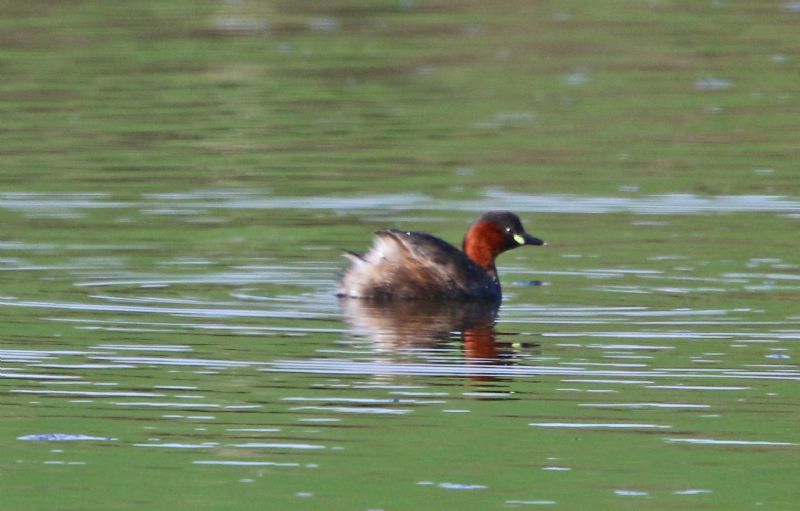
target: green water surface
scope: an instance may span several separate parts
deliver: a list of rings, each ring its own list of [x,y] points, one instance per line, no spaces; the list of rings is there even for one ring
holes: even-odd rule
[[[0,508],[18,510],[189,509],[417,510],[422,509],[796,509],[800,472],[797,345],[800,340],[800,170],[800,7],[793,1],[535,1],[481,2],[468,0],[268,1],[174,1],[158,2],[1,2],[0,18]],[[499,258],[505,300],[495,319],[464,310],[344,311],[333,295],[343,249],[366,250],[374,229],[389,227],[430,231],[457,245],[469,223],[486,209],[513,209],[548,247],[516,250]]]

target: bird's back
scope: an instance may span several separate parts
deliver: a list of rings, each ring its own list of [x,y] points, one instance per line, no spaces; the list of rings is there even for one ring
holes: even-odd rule
[[[340,282],[338,295],[362,298],[389,299],[393,298],[406,299],[441,298],[472,299],[500,299],[500,288],[497,279],[475,263],[454,246],[434,236],[424,233],[398,231],[393,229],[378,231],[371,249],[363,255],[345,253],[352,262]]]

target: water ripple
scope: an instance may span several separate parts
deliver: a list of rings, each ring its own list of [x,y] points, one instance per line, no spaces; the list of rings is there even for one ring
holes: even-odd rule
[[[57,302],[22,301],[9,300],[0,300],[0,306],[84,311],[162,314],[180,316],[194,316],[218,318],[240,317],[261,318],[289,318],[298,319],[319,318],[321,314],[312,312],[241,309],[216,308],[166,307],[123,305]]]
[[[595,370],[578,367],[520,365],[514,366],[500,366],[456,364],[425,364],[381,362],[364,362],[322,359],[310,360],[283,360],[267,363],[260,371],[277,372],[291,372],[315,374],[407,375],[460,376],[526,377],[547,375],[556,376],[607,377],[614,378],[602,381],[613,383],[625,383],[624,378],[672,378],[683,380],[687,378],[758,379],[767,379],[793,381],[800,381],[800,371],[744,371],[736,369],[685,369],[681,368],[638,370]],[[692,386],[681,384],[674,385],[654,385],[650,388],[693,389],[745,389],[750,387],[716,386]],[[651,382],[645,380],[633,382],[639,384],[646,384]]]
[[[0,193],[0,208],[18,211],[32,215],[53,215],[68,217],[82,210],[137,208],[146,213],[168,215],[227,209],[279,210],[298,209],[347,211],[428,210],[487,211],[500,202],[509,209],[519,212],[575,213],[592,214],[626,212],[645,215],[662,214],[685,214],[745,212],[768,212],[794,214],[800,213],[800,200],[792,197],[769,195],[731,195],[703,196],[691,194],[670,194],[635,197],[606,197],[559,194],[521,194],[498,189],[490,189],[485,192],[483,198],[472,200],[447,200],[422,194],[391,194],[343,197],[321,196],[285,197],[259,195],[249,190],[205,190],[183,193],[167,193],[145,194],[138,200],[121,201],[112,199],[106,194]]]
[[[665,440],[668,443],[681,443],[697,445],[711,445],[734,446],[792,446],[799,445],[796,443],[786,442],[764,441],[734,440],[701,439],[698,438],[670,438]]]
[[[191,462],[196,465],[211,465],[224,466],[247,467],[301,467],[300,463],[284,462],[258,461],[223,460],[199,460]]]
[[[566,428],[589,429],[672,429],[670,425],[649,424],[627,423],[576,423],[554,422],[543,422],[539,423],[529,423],[530,426],[553,428]]]
[[[43,442],[88,441],[105,441],[116,440],[111,438],[94,436],[81,434],[49,433],[42,434],[33,434],[17,437],[18,440]]]

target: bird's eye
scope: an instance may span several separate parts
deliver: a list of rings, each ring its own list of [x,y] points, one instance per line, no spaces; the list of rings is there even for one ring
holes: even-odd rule
[[[511,233],[512,230],[511,227],[506,227],[505,230],[505,232],[510,233]]]

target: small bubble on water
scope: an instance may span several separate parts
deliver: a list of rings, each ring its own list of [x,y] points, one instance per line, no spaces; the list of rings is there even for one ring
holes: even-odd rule
[[[619,496],[648,496],[649,494],[648,492],[631,490],[615,490],[614,493]]]
[[[438,484],[438,488],[457,490],[481,490],[489,488],[484,485],[457,483],[443,482]]]
[[[709,494],[713,492],[711,490],[703,489],[689,489],[687,490],[682,490],[674,491],[673,494],[678,495],[690,495]]]
[[[718,91],[731,89],[734,85],[732,81],[709,76],[707,76],[696,80],[694,85],[696,90],[703,91]]]
[[[788,355],[783,353],[772,353],[774,354],[770,354],[766,355],[766,358],[771,359],[773,359],[784,360],[792,358]]]

